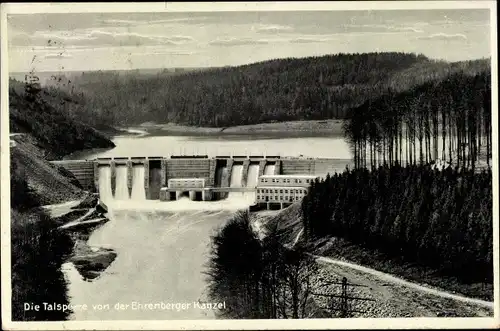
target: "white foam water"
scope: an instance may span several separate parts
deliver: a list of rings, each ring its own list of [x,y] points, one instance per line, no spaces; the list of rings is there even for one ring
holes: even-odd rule
[[[99,166],[99,193],[101,200],[105,201],[109,201],[113,199],[113,197],[111,185],[111,167],[109,166]]]
[[[259,164],[250,164],[248,169],[246,187],[252,188],[256,188],[258,183],[259,172],[260,168]],[[254,192],[245,192],[245,199],[251,204],[253,204],[256,200],[256,195],[257,197],[256,191],[252,191]]]
[[[259,168],[260,168],[259,164],[250,164],[248,169],[247,182],[247,187],[251,187],[253,188],[257,186],[258,182],[259,172]]]
[[[142,201],[146,200],[145,183],[145,169],[143,165],[134,165],[133,168],[132,191],[131,196],[132,200],[137,200]]]
[[[275,167],[277,167],[273,164],[268,164],[270,165],[266,165],[264,169],[264,175],[274,175],[275,173]]]
[[[115,199],[120,200],[127,200],[131,197],[129,197],[129,192],[127,183],[128,181],[128,168],[127,166],[119,165],[120,166],[116,166],[116,180]]]
[[[231,172],[230,185],[230,187],[242,187],[242,181],[243,169],[243,165],[238,165],[233,165]]]

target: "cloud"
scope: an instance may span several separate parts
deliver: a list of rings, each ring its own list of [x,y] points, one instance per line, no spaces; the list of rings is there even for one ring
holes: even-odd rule
[[[35,46],[60,47],[71,47],[80,46],[93,47],[116,46],[139,46],[162,45],[181,45],[195,41],[193,37],[178,35],[169,36],[159,35],[150,35],[128,32],[117,32],[106,30],[85,29],[87,30],[63,31],[40,31],[31,36],[24,34],[20,34],[11,38],[10,42],[12,46]]]
[[[376,24],[344,24],[340,26],[346,31],[357,32],[365,32],[370,33],[379,32],[406,32],[423,33],[424,31],[419,28],[414,26],[398,25]]]
[[[178,50],[180,51],[171,50],[173,51],[165,50],[157,50],[159,51],[141,52],[136,52],[130,53],[130,55],[139,56],[143,56],[148,55],[146,56],[155,55],[163,55],[182,56],[188,56],[198,54],[201,52],[197,51],[186,51]]]
[[[118,26],[125,27],[147,25],[159,24],[170,23],[197,23],[204,22],[209,18],[204,16],[199,17],[194,17],[176,18],[156,20],[137,20],[115,19],[110,19],[100,20],[100,23],[107,26]]]
[[[104,24],[107,25],[123,25],[125,26],[134,25],[140,22],[141,21],[133,20],[115,19],[106,19],[102,20],[99,20],[99,22]]]
[[[299,38],[295,38],[289,39],[290,44],[291,43],[313,43],[326,42],[331,40],[332,39],[324,38],[319,38],[301,37],[297,37]]]
[[[467,40],[467,37],[463,34],[452,34],[440,33],[436,33],[434,34],[433,34],[426,36],[419,37],[418,39],[425,40]]]
[[[404,32],[410,32],[419,33],[423,33],[424,31],[418,28],[412,27],[403,27],[391,26],[387,26],[388,30]]]
[[[269,41],[265,40],[259,40],[248,38],[225,38],[221,39],[216,39],[209,42],[210,45],[219,46],[235,46],[248,45],[269,44]]]
[[[123,46],[134,46],[157,45],[178,45],[194,41],[193,37],[185,36],[170,36],[148,35],[144,35],[136,33],[118,33],[98,30],[90,33],[90,39],[93,44],[118,45]]]
[[[252,26],[251,30],[260,33],[272,33],[289,32],[293,30],[294,29],[290,26],[276,25],[262,25],[258,26]]]
[[[73,56],[69,54],[63,53],[62,52],[60,53],[47,54],[43,57],[46,59],[64,59],[73,58]]]

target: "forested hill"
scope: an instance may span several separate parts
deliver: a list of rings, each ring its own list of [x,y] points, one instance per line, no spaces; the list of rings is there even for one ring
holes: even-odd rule
[[[60,158],[65,155],[81,149],[114,147],[114,145],[107,136],[87,125],[69,117],[64,104],[72,104],[74,109],[82,109],[78,104],[68,97],[63,99],[51,96],[46,89],[42,89],[33,94],[26,93],[24,84],[14,80],[10,80],[9,85],[9,107],[10,133],[22,133],[34,138],[39,148],[45,152],[47,158]]]
[[[338,54],[318,57],[279,59],[241,66],[199,70],[176,75],[160,73],[149,75],[121,75],[113,72],[86,73],[56,88],[50,93],[68,93],[85,105],[85,111],[73,115],[90,124],[103,123],[111,125],[128,125],[149,122],[165,123],[169,122],[186,125],[220,127],[278,121],[345,118],[351,108],[359,106],[369,99],[378,97],[390,89],[397,92],[406,90],[415,85],[447,76],[451,72],[462,70],[475,72],[489,66],[489,60],[484,60],[454,63],[431,60],[422,55],[399,53],[368,53],[364,54]]]
[[[349,121],[344,122],[344,132],[352,148],[356,166],[373,166],[386,162],[390,165],[406,163],[415,164],[440,159],[457,166],[474,168],[478,162],[484,161],[485,165],[489,165],[492,156],[491,105],[491,74],[489,69],[474,73],[460,72],[451,74],[441,81],[430,81],[400,93],[387,93],[380,97],[369,100],[358,107],[350,110]]]

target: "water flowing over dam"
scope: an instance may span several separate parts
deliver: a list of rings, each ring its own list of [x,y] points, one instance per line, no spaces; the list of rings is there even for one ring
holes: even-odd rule
[[[259,164],[250,164],[248,170],[247,185],[245,186],[250,187],[256,187],[258,183],[259,171]]]
[[[108,166],[99,166],[99,188],[100,198],[104,200],[112,199],[113,197],[112,191],[111,174],[111,168]]]
[[[129,198],[129,191],[127,183],[128,181],[128,170],[127,166],[121,165],[117,166],[116,167],[116,182],[115,199],[118,200],[128,200]]]
[[[250,164],[248,168],[247,176],[246,187],[251,188],[256,188],[258,184],[260,166],[257,162],[256,164]],[[256,201],[256,193],[255,191],[253,192],[245,192],[246,197],[248,201]]]
[[[273,164],[269,164],[265,166],[264,171],[264,175],[271,175],[275,174],[275,170],[276,166]]]
[[[132,195],[131,195],[133,200],[146,200],[146,195],[144,183],[145,183],[145,170],[144,166],[140,165],[134,165],[133,167],[132,178]]]
[[[230,187],[241,187],[242,185],[243,165],[235,164],[234,163],[231,174],[231,178]]]
[[[232,168],[230,180],[230,187],[233,188],[238,188],[242,187],[243,174],[243,170],[244,168],[242,164],[234,164]],[[229,192],[228,199],[240,199],[244,197],[244,193],[242,192]]]

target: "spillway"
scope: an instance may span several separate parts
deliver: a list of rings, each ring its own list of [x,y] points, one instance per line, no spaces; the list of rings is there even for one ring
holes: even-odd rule
[[[264,175],[274,175],[275,173],[275,166],[276,168],[275,164],[269,164],[265,166],[264,171]]]
[[[243,168],[243,164],[235,164],[232,166],[230,182],[230,187],[242,187]],[[241,192],[229,192],[228,197],[228,199],[233,199],[231,200],[239,199],[237,200],[244,198],[244,194]]]
[[[256,164],[250,164],[248,168],[247,180],[246,187],[256,188],[254,187],[256,187],[258,183],[259,171],[260,167],[258,163]],[[256,195],[257,197],[256,191],[252,192],[245,192],[245,197],[248,201],[249,203],[253,204],[256,200]]]
[[[235,164],[232,168],[230,183],[230,187],[242,187],[242,181],[243,169],[243,165]]]
[[[117,165],[115,169],[116,169],[116,180],[115,199],[118,200],[128,200],[129,198],[129,193],[127,184],[128,178],[128,167],[125,165]]]
[[[248,169],[247,184],[246,186],[249,187],[256,187],[258,183],[259,171],[259,164],[250,164]]]
[[[220,164],[218,163],[216,168],[215,175],[214,186],[217,187],[227,186],[228,185],[226,181],[228,177],[228,168],[226,162]],[[226,198],[226,194],[221,192],[213,193],[213,197],[217,200],[224,198]]]
[[[145,183],[145,169],[143,165],[135,165],[134,164],[133,169],[132,189],[131,198],[134,200],[146,200]]]
[[[113,199],[113,197],[111,185],[111,167],[109,166],[99,166],[99,192],[100,198],[104,201],[108,201]]]

